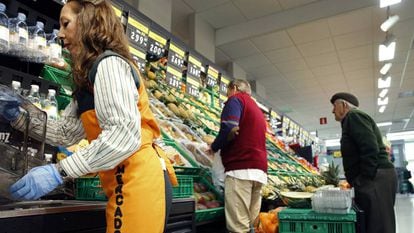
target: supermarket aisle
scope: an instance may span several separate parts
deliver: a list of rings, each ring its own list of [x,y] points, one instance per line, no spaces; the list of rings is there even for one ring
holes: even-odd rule
[[[401,194],[397,194],[395,209],[396,207],[396,217],[397,233],[410,233],[414,232],[414,221],[413,223],[414,215],[414,195]]]

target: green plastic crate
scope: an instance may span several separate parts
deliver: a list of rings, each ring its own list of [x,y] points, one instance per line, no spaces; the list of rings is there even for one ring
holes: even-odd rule
[[[180,184],[176,187],[173,187],[173,198],[187,198],[193,196],[193,178],[192,176],[182,175],[177,175],[178,184]]]
[[[204,222],[219,218],[224,217],[224,207],[217,207],[219,208],[214,208],[202,210],[196,210],[195,212],[196,216],[195,218],[197,223]],[[195,182],[203,183],[207,188],[207,191],[213,192],[216,195],[216,199],[221,202],[224,203],[224,199],[223,195],[216,190],[213,184],[208,181],[203,175],[199,175],[201,176],[195,176],[193,180]]]
[[[337,214],[317,213],[310,209],[298,209],[286,208],[278,213],[279,221],[279,233],[355,233],[356,213],[352,210],[347,214]]]
[[[63,94],[60,94],[56,96],[56,99],[58,103],[58,110],[64,110],[69,103],[70,103],[71,99],[71,97],[67,95]]]
[[[59,91],[59,92],[63,94],[70,95],[72,91],[73,91],[75,86],[71,75],[68,71],[66,71],[47,65],[45,65],[42,70],[40,76],[47,80],[52,81],[62,86],[61,87]]]
[[[76,178],[75,181],[75,199],[80,200],[86,200],[103,201],[107,200],[107,198],[103,190],[100,182],[99,177],[84,177],[80,178]]]
[[[196,210],[196,222],[204,222],[222,217],[224,217],[224,207],[218,207],[220,208],[215,208],[203,210]]]

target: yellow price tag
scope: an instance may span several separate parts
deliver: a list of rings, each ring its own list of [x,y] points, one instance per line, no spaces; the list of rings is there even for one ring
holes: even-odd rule
[[[185,53],[185,52],[178,47],[171,43],[170,44],[170,49],[176,53],[177,54],[181,56],[182,57],[184,57]]]

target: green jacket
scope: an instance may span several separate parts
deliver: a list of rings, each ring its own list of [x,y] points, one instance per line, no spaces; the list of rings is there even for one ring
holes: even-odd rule
[[[341,122],[342,129],[341,146],[341,150],[345,175],[349,183],[352,184],[356,177],[360,175],[373,179],[375,176],[378,168],[393,168],[393,164],[389,161],[382,138],[381,134],[374,120],[367,114],[357,109],[351,109]]]

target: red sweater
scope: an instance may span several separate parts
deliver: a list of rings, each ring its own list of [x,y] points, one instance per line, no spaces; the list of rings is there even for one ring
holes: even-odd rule
[[[242,106],[241,115],[239,121],[239,134],[230,142],[226,143],[221,150],[222,161],[226,172],[227,171],[245,169],[259,169],[267,173],[267,164],[266,141],[265,132],[266,134],[266,125],[263,114],[253,99],[247,93],[237,93],[229,98],[237,98],[240,102]]]

